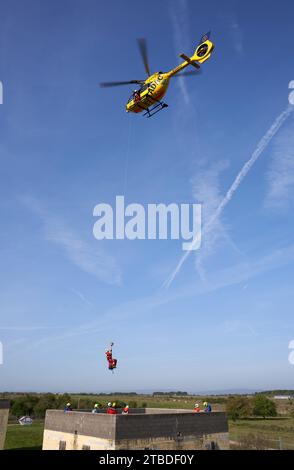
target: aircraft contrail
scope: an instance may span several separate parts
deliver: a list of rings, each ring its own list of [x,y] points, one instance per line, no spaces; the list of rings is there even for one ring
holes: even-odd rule
[[[221,214],[226,206],[229,202],[247,174],[258,158],[267,146],[294,109],[294,106],[290,104],[276,119],[275,121],[259,142],[255,150],[248,161],[244,165],[240,171],[223,199],[215,211],[212,216],[204,226],[202,232],[202,237],[209,228]],[[168,288],[171,284],[179,272],[183,264],[191,252],[192,251],[187,251],[182,257],[176,267],[167,280],[163,283],[163,287]],[[198,239],[196,239],[194,243],[198,243]]]

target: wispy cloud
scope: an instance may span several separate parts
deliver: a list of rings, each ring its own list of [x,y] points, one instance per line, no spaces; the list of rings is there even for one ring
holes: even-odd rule
[[[229,35],[233,45],[234,50],[240,55],[243,51],[243,33],[241,28],[236,18],[233,18],[230,23],[229,31]]]
[[[202,162],[198,166],[196,173],[192,180],[192,190],[195,201],[202,204],[202,221],[203,225],[206,225],[219,205],[223,197],[220,190],[220,177],[223,171],[227,169],[229,165],[228,161],[223,160],[209,165]],[[221,218],[217,218],[209,228],[202,240],[201,250],[198,250],[195,255],[196,257],[196,269],[201,278],[205,280],[205,274],[203,264],[204,260],[212,254],[220,241],[228,238],[228,237],[225,225],[222,223]]]
[[[224,5],[222,9],[218,13],[221,22],[224,26],[224,28],[227,32],[228,38],[230,45],[233,49],[238,55],[243,53],[244,33],[239,21],[237,13],[233,10],[231,5]]]
[[[223,269],[211,274],[211,283],[215,286],[226,286],[243,283],[256,276],[265,272],[273,270],[292,263],[294,259],[294,245],[290,245],[272,251],[271,253],[263,255],[264,256],[254,258],[250,260],[248,259],[235,264],[232,266]]]
[[[113,285],[120,285],[121,281],[121,272],[115,260],[112,256],[98,248],[94,249],[91,243],[82,239],[70,228],[57,216],[52,214],[41,205],[35,198],[29,197],[25,197],[21,199],[26,206],[42,220],[44,239],[61,247],[67,258],[76,266],[83,271],[94,276],[100,281]]]
[[[11,331],[31,331],[46,330],[63,328],[63,326],[29,326],[25,325],[13,326],[6,326],[0,325],[0,330]]]
[[[69,329],[62,333],[57,335],[46,336],[31,344],[30,347],[35,348],[51,342],[61,341],[83,335],[87,336],[102,332],[109,331],[109,325],[114,324],[117,326],[125,323],[127,319],[133,318],[138,320],[151,315],[156,308],[161,307],[161,315],[169,315],[169,309],[165,309],[164,306],[182,298],[196,297],[201,295],[205,295],[218,290],[239,284],[243,284],[249,280],[266,272],[277,269],[294,262],[294,244],[275,250],[271,253],[235,264],[229,267],[215,271],[211,275],[208,283],[199,281],[195,286],[195,282],[191,282],[187,285],[172,291],[162,290],[151,295],[122,303],[110,309],[99,312],[99,318],[91,322],[85,323]],[[251,333],[254,335],[258,334],[251,327]],[[246,324],[249,331],[251,326]]]
[[[190,50],[192,44],[188,45],[189,31],[189,20],[188,5],[187,0],[174,0],[170,2],[170,14],[173,30],[173,36],[175,48],[177,54]],[[185,104],[189,104],[190,101],[185,79],[184,77],[178,77],[177,82],[182,94]]]
[[[231,200],[234,194],[256,161],[266,148],[278,131],[294,110],[294,106],[289,105],[276,119],[272,125],[261,139],[256,148],[247,162],[243,166],[224,197],[208,221],[204,226],[202,232],[202,238],[206,233],[215,223],[220,216],[227,205]],[[191,252],[192,251],[187,251],[181,258],[175,269],[171,274],[164,284],[165,287],[170,288],[169,287],[181,269],[185,261]]]
[[[259,335],[252,325],[247,322],[245,322],[237,319],[235,320],[229,320],[224,322],[223,327],[224,332],[230,334],[234,333],[234,337],[237,334],[247,335],[249,331],[249,333],[253,336],[259,336]]]
[[[72,293],[74,293],[81,301],[89,306],[93,306],[93,303],[88,300],[85,296],[84,294],[79,291],[75,289],[70,289]]]
[[[289,125],[277,138],[274,145],[269,170],[267,174],[267,183],[268,187],[265,202],[266,207],[274,210],[278,212],[283,212],[294,206],[294,119],[291,119]]]

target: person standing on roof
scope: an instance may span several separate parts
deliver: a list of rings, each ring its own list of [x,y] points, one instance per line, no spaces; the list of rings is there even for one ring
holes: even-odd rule
[[[122,414],[126,415],[129,414],[129,405],[126,405],[123,409]]]
[[[201,412],[201,409],[198,403],[197,402],[194,406],[194,412],[197,413]]]
[[[108,407],[107,414],[117,414],[116,403],[114,402],[111,406],[111,404],[110,402],[110,407]]]
[[[108,410],[111,406],[112,405],[111,402],[108,402],[107,407],[107,412]]]
[[[92,413],[99,413],[100,411],[101,405],[97,403],[93,406],[95,407],[92,409]]]
[[[204,412],[209,413],[213,410],[212,409],[211,405],[207,402],[203,402],[204,410]]]

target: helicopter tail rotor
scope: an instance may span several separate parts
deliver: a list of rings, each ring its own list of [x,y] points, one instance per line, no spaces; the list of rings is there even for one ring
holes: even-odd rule
[[[146,73],[147,73],[148,77],[151,75],[149,64],[147,49],[147,43],[145,38],[139,38],[137,40],[140,52],[144,65]]]
[[[209,32],[202,36],[197,46],[193,56],[192,56],[190,60],[195,61],[202,63],[209,59],[214,48],[214,44],[210,40],[210,36],[211,32],[209,30]]]

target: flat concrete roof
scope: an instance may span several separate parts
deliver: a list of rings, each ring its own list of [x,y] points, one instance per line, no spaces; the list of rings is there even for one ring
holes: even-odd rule
[[[46,414],[45,429],[55,431],[103,438],[115,440],[130,439],[141,439],[153,437],[174,437],[180,432],[182,436],[198,436],[206,434],[223,433],[228,432],[228,425],[226,413],[221,412],[201,413],[197,413],[187,410],[149,409],[144,412],[141,408],[139,413],[134,412],[127,415],[118,414],[114,415],[103,413],[94,413],[77,411],[67,412],[59,410],[47,410]]]
[[[159,408],[130,408],[129,411],[129,415],[146,414],[177,414],[182,413],[191,414],[195,414],[194,410],[190,409]],[[92,413],[92,409],[75,409],[72,411],[77,412]],[[96,414],[106,414],[106,409],[102,409]],[[123,409],[122,408],[118,408],[117,410],[117,414],[122,414]],[[220,411],[213,411],[216,413],[220,413]]]

